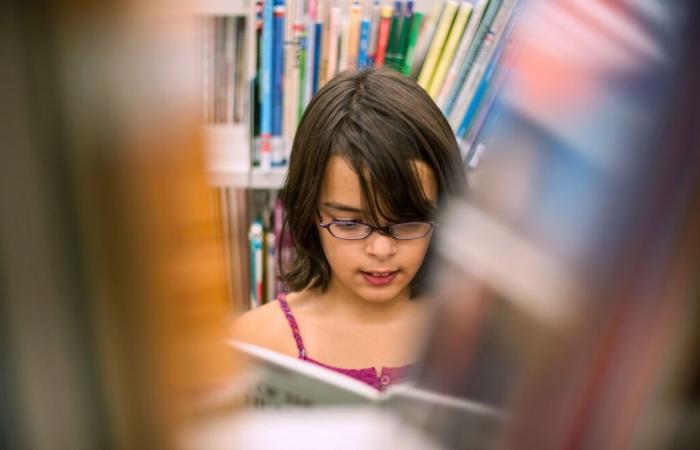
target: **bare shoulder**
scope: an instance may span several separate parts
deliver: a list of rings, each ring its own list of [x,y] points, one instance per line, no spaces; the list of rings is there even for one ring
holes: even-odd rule
[[[279,302],[275,300],[245,313],[233,320],[229,329],[229,335],[234,339],[292,356],[296,356],[298,351],[288,322],[280,307]]]

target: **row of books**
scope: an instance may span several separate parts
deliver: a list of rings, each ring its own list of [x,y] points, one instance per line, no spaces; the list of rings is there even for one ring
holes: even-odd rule
[[[207,16],[203,18],[202,79],[203,84],[202,91],[203,116],[204,122],[210,124],[239,123],[245,120],[247,105],[248,83],[245,71],[245,55],[247,46],[246,17],[225,17]]]
[[[497,70],[520,0],[446,0],[437,4],[428,15],[414,9],[414,1],[349,0],[346,8],[340,6],[338,0],[258,0],[256,7],[256,73],[253,92],[253,165],[267,168],[285,165],[296,127],[307,104],[320,87],[340,71],[370,67],[389,67],[415,79],[434,98],[462,142],[473,142],[503,77]]]
[[[230,291],[229,298],[233,311],[240,312],[257,307],[276,298],[278,293],[285,288],[277,278],[280,251],[283,255],[283,264],[291,258],[291,247],[287,244],[289,240],[282,237],[281,225],[283,218],[282,204],[268,191],[250,191],[243,189],[214,189],[214,217],[218,218],[218,236],[224,250],[225,270]]]

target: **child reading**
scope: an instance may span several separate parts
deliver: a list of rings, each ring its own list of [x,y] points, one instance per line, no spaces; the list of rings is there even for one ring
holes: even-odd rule
[[[367,70],[341,73],[325,85],[308,105],[294,138],[287,178],[280,195],[286,215],[284,226],[291,236],[296,257],[281,277],[291,292],[238,318],[231,329],[236,339],[309,361],[355,378],[381,390],[391,384],[405,379],[407,370],[413,362],[424,319],[424,302],[415,301],[425,290],[425,264],[440,213],[449,198],[461,196],[466,188],[465,170],[453,132],[429,95],[409,79],[389,70]]]

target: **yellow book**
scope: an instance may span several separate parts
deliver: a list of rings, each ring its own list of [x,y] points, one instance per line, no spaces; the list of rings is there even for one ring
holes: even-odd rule
[[[427,90],[430,96],[435,99],[439,93],[442,85],[452,61],[457,46],[460,41],[466,25],[473,8],[471,2],[463,1],[460,6],[441,55],[431,81]]]
[[[422,87],[427,90],[432,79],[438,60],[443,48],[447,36],[458,8],[457,1],[449,0],[445,4],[443,10],[424,63],[418,79],[418,84]]]
[[[359,44],[359,35],[361,8],[362,8],[360,0],[354,0],[350,8],[349,15],[348,38],[347,64],[347,68],[354,69],[357,67],[357,60]]]

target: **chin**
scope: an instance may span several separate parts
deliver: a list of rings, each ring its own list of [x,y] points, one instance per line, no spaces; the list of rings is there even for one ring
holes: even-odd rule
[[[357,292],[358,296],[371,303],[381,303],[390,302],[398,296],[400,296],[404,289],[397,289],[393,288],[387,289],[376,288],[374,289],[363,289]]]

